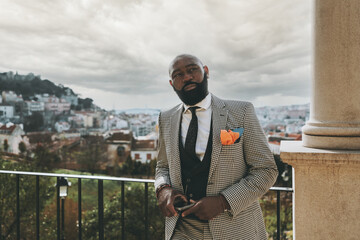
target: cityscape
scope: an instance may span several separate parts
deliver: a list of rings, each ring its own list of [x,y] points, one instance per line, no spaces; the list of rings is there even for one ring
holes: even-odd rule
[[[113,225],[118,219],[118,211],[113,211],[111,206],[118,209],[125,205],[137,204],[127,209],[125,215],[141,222],[142,214],[136,211],[145,203],[138,200],[142,196],[141,185],[130,181],[148,181],[154,179],[158,142],[158,117],[161,109],[143,108],[105,110],[100,107],[88,96],[82,98],[70,88],[52,82],[30,73],[26,75],[10,72],[0,73],[0,164],[3,170],[13,170],[49,174],[74,174],[85,177],[89,174],[101,177],[124,177],[129,180],[127,191],[128,200],[120,201],[124,193],[114,189],[118,188],[115,183],[106,182],[103,188],[111,190],[104,194],[110,198],[105,205],[104,213]],[[264,107],[256,108],[256,114],[267,138],[280,172],[276,185],[285,189],[291,186],[292,181],[291,166],[281,162],[279,155],[280,140],[301,140],[301,128],[309,117],[309,104],[274,107]],[[68,227],[62,227],[62,234],[54,232],[55,226],[58,221],[52,214],[55,210],[53,204],[56,199],[53,193],[57,183],[52,179],[48,182],[42,179],[42,189],[39,193],[43,199],[41,218],[44,224],[37,234],[43,238],[50,239],[60,235],[75,239],[77,234],[82,235],[77,223],[83,217],[86,239],[93,239],[97,225],[94,221],[98,216],[93,214],[98,197],[92,186],[87,183],[84,192],[88,194],[82,211],[78,218],[74,214],[81,200],[77,200],[73,192],[68,198],[65,213],[61,218]],[[5,212],[15,212],[14,206],[11,202],[15,197],[14,185],[0,185],[2,192],[11,194],[1,202],[4,210],[0,220],[5,222],[0,230],[10,237],[16,234],[35,236],[28,226],[17,233],[11,228],[20,221]],[[152,205],[145,208],[154,213],[149,223],[155,225],[148,229],[150,235],[158,239],[163,238],[164,230],[164,220],[157,209],[154,187],[152,184],[148,189]],[[269,191],[262,199],[264,215],[269,235],[274,237],[276,233],[274,226],[276,191]],[[291,191],[283,193],[281,205],[284,209],[285,219],[282,224],[282,235],[288,238],[292,235],[291,211]],[[121,231],[113,229],[106,231],[110,239],[116,239],[121,234],[132,236],[128,239],[142,239],[143,233],[140,223],[133,223],[133,227]],[[31,227],[34,215],[30,206],[36,203],[32,200],[23,206],[22,215],[28,217],[22,221]],[[33,180],[22,184],[23,192],[19,197],[28,198],[34,190]],[[11,175],[1,174],[2,182],[11,182]],[[74,189],[80,185],[72,180]],[[63,210],[66,203],[61,203]]]
[[[87,101],[80,98],[70,89],[61,85],[57,88],[63,89],[63,93],[56,95],[51,92],[24,96],[16,93],[20,88],[15,91],[2,91],[0,101],[0,138],[2,151],[12,155],[31,156],[38,145],[43,144],[52,152],[60,156],[54,166],[75,170],[86,170],[86,167],[67,155],[65,159],[60,153],[65,150],[69,152],[78,151],[79,146],[85,144],[85,139],[97,139],[96,142],[101,145],[102,155],[101,161],[94,163],[98,171],[109,174],[115,174],[114,169],[118,169],[129,158],[134,161],[146,164],[156,159],[157,137],[157,122],[160,109],[135,109],[107,111],[99,107],[87,97]],[[256,108],[256,113],[267,137],[273,153],[279,155],[280,140],[301,140],[301,128],[309,118],[309,104],[301,105]],[[17,79],[24,82],[33,80],[38,77],[33,74],[21,75],[9,72],[0,74],[2,79]]]

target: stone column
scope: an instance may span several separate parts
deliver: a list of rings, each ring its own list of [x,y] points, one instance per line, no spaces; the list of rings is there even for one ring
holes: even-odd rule
[[[293,166],[294,203],[293,207],[294,225],[294,239],[298,240],[339,239],[344,240],[359,239],[360,221],[360,0],[315,0],[315,13],[314,75],[312,80],[313,90],[310,113],[310,120],[303,129],[303,142],[281,142],[280,156],[283,161]]]
[[[360,0],[315,0],[314,34],[315,38],[314,49],[314,75],[312,81],[313,88],[310,114],[310,118],[303,130],[303,140],[304,146],[329,149],[360,149]]]

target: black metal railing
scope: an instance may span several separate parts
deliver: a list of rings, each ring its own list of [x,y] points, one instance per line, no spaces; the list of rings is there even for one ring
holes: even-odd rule
[[[52,173],[29,172],[0,170],[0,174],[15,174],[16,176],[16,238],[20,240],[21,225],[20,218],[21,214],[20,209],[20,176],[25,175],[36,176],[36,182],[35,188],[36,196],[36,239],[40,239],[40,194],[39,177],[57,177],[57,198],[56,202],[57,216],[56,215],[57,223],[57,239],[59,240],[63,238],[64,222],[64,211],[59,211],[64,209],[64,199],[60,198],[59,182],[60,178],[78,178],[78,239],[82,240],[82,204],[81,206],[82,198],[82,179],[88,179],[97,180],[98,184],[98,240],[104,240],[104,200],[103,181],[117,181],[121,182],[121,239],[125,239],[125,216],[124,212],[125,208],[125,194],[124,196],[126,182],[136,182],[145,184],[144,199],[144,217],[145,221],[144,228],[144,235],[146,240],[149,239],[149,193],[149,183],[154,184],[154,180],[146,179],[127,178],[104,176],[60,174]],[[277,201],[277,240],[280,240],[281,234],[281,223],[280,220],[281,204],[280,192],[293,192],[293,188],[277,187],[272,187],[269,191],[276,191]],[[0,219],[0,239],[1,235],[1,217]]]

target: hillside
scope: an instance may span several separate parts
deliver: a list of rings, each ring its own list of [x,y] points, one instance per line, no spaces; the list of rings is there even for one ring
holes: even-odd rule
[[[46,93],[60,97],[68,92],[72,95],[76,95],[71,88],[65,87],[61,85],[57,85],[50,81],[46,79],[42,80],[40,76],[35,76],[34,74],[30,73],[26,75],[13,74],[13,72],[5,72],[0,74],[0,91],[14,91],[17,95],[21,94],[25,100],[29,100],[29,97],[33,96],[36,94],[41,94]]]

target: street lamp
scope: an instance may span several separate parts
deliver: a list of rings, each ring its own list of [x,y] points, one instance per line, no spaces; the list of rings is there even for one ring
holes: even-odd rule
[[[65,239],[65,232],[64,228],[65,224],[65,199],[68,193],[68,187],[72,186],[71,185],[71,181],[70,183],[67,179],[68,178],[62,177],[61,176],[56,185],[57,188],[58,186],[59,196],[61,199],[61,207],[62,205],[61,214],[61,222],[62,234],[62,238],[60,239]]]
[[[71,181],[70,183],[67,179],[68,178],[62,177],[59,179],[59,181],[57,185],[59,188],[59,196],[63,199],[65,199],[67,195],[68,191],[68,187],[72,186],[71,185]]]

